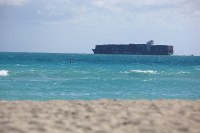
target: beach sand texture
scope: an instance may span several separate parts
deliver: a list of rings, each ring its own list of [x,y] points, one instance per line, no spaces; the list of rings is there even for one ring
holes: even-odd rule
[[[145,100],[104,100],[82,101],[76,101],[0,101],[0,133],[200,133],[200,100],[193,101],[185,100],[151,100],[153,101]]]

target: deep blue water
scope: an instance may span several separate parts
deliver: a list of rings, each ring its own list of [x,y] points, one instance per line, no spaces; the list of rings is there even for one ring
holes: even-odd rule
[[[105,98],[112,99],[114,98],[119,99],[200,99],[200,57],[194,56],[160,56],[126,55],[104,55],[82,54],[61,54],[39,53],[0,53],[0,100],[47,100],[64,99],[68,100],[75,99],[101,99]]]

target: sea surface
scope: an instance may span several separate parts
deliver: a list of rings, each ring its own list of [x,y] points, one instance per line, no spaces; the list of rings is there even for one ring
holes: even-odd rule
[[[75,100],[79,99],[83,100],[104,99],[193,99],[191,100],[200,99],[200,56],[164,56],[130,55],[105,55],[83,54],[65,54],[43,53],[12,53],[0,52],[0,100]]]

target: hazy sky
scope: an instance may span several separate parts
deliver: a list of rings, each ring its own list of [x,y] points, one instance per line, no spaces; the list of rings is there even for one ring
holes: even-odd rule
[[[91,53],[96,44],[115,43],[145,43],[151,39],[157,44],[173,45],[174,47],[175,54],[180,55],[187,55],[191,54],[200,55],[200,0],[0,0],[0,51],[11,51],[16,52],[20,51],[27,52],[51,52],[74,53]]]

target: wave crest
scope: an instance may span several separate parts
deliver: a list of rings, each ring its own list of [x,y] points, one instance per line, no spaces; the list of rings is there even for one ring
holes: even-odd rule
[[[176,74],[190,74],[190,72],[181,71]]]
[[[10,71],[6,70],[0,70],[0,76],[8,76],[8,72]]]
[[[129,70],[131,71],[126,71],[123,73],[133,73],[146,74],[157,74],[157,71],[149,70]]]

